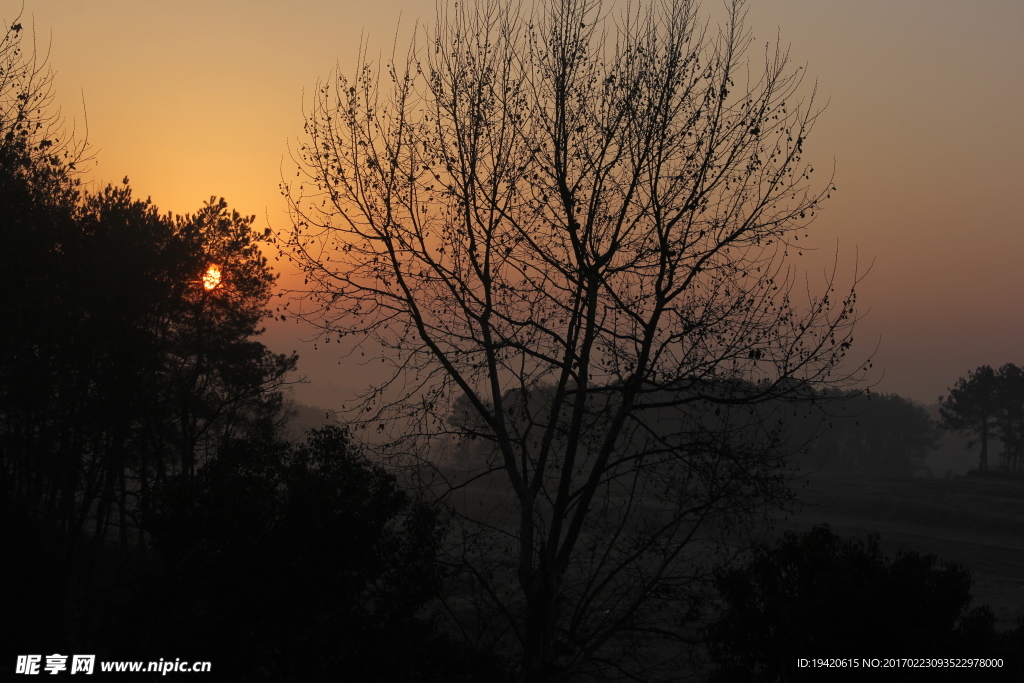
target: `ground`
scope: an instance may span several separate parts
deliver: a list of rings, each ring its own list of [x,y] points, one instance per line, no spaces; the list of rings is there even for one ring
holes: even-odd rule
[[[1024,480],[1012,481],[956,477],[949,479],[881,479],[859,476],[818,473],[810,476],[800,495],[806,506],[799,513],[780,520],[776,531],[806,531],[816,524],[827,523],[840,536],[866,535],[874,530],[881,534],[880,546],[891,557],[901,547],[961,564],[973,573],[972,607],[988,603],[996,616],[998,629],[1010,628],[1024,611]]]

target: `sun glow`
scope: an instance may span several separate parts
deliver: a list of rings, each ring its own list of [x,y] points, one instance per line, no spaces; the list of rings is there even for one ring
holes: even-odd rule
[[[219,266],[211,264],[202,279],[203,285],[206,290],[212,290],[220,284],[221,278],[221,272]]]

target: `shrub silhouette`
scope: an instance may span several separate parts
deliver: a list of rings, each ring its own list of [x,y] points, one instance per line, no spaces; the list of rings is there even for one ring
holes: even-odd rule
[[[993,614],[986,606],[970,610],[971,572],[955,564],[941,561],[934,556],[900,551],[893,560],[880,552],[878,534],[871,534],[866,541],[841,539],[823,524],[800,536],[789,531],[774,547],[758,546],[750,562],[740,568],[720,572],[715,580],[725,608],[707,631],[709,653],[718,668],[712,673],[711,681],[777,681],[821,679],[821,670],[797,667],[797,658],[971,657],[1006,657],[1004,669],[984,672],[998,677],[1020,676],[1009,667],[1020,666],[1019,648],[1016,656],[1011,655],[1023,629],[1003,634],[995,633]],[[873,674],[859,668],[828,672],[828,680],[861,680]],[[959,676],[963,671],[929,669],[929,680],[944,680],[945,675]],[[915,673],[889,672],[912,678]]]

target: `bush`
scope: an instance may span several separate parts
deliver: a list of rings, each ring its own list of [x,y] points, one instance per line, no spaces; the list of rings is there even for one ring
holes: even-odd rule
[[[724,604],[719,619],[707,629],[707,645],[717,668],[711,676],[712,682],[818,680],[823,672],[796,666],[798,658],[973,657],[1004,657],[1005,668],[992,674],[1019,680],[1021,628],[1009,633],[996,633],[991,611],[986,607],[970,610],[971,573],[958,565],[939,561],[935,556],[900,551],[893,560],[881,554],[876,533],[866,541],[842,540],[823,524],[804,534],[787,533],[774,547],[758,546],[751,561],[741,568],[720,572],[715,582]],[[863,679],[868,673],[859,669],[829,672],[828,680]],[[941,680],[948,673],[955,678],[963,671],[928,670],[928,680]]]

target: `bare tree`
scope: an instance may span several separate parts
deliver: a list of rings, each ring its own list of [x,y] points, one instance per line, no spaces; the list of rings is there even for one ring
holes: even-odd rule
[[[0,37],[0,163],[11,173],[17,173],[32,183],[39,193],[73,194],[82,165],[92,160],[86,138],[76,139],[74,128],[68,129],[60,112],[53,105],[53,72],[47,63],[47,56],[39,53],[32,35],[30,46],[26,44],[20,13]]]
[[[855,292],[836,295],[829,275],[819,297],[801,288],[787,258],[833,186],[813,184],[802,151],[818,112],[783,50],[765,50],[763,67],[750,65],[743,2],[733,1],[717,33],[698,22],[696,3],[683,0],[644,3],[613,15],[594,0],[544,0],[529,9],[493,0],[442,9],[427,43],[381,69],[366,61],[352,81],[338,73],[318,88],[300,151],[300,180],[284,188],[292,209],[291,253],[308,278],[294,311],[319,324],[326,340],[345,338],[379,351],[393,373],[356,408],[352,419],[384,429],[399,418],[404,439],[458,435],[486,443],[474,471],[445,490],[466,495],[455,508],[461,531],[456,550],[471,580],[458,589],[481,597],[468,620],[451,602],[463,628],[483,646],[508,644],[523,680],[540,681],[583,672],[626,673],[628,658],[657,662],[694,634],[687,628],[693,588],[707,576],[716,539],[787,496],[779,416],[782,404],[852,380],[840,365],[850,346]]]

